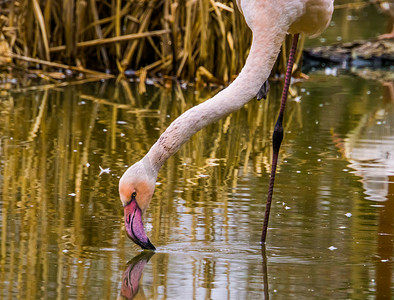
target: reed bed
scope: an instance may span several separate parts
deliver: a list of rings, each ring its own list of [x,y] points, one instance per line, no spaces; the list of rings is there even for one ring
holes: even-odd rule
[[[139,75],[143,81],[148,77],[168,77],[201,83],[210,82],[225,84],[233,79],[243,66],[248,53],[251,41],[251,33],[237,7],[235,1],[193,0],[182,1],[170,0],[133,0],[129,1],[115,0],[69,0],[65,1],[41,0],[0,1],[0,65],[14,64],[25,69],[39,67],[43,72],[55,69],[69,75],[81,74],[106,78],[109,74]],[[49,71],[41,76],[47,80],[65,79],[58,74]],[[279,58],[275,72],[284,71],[284,58]],[[285,42],[284,49],[288,48]]]

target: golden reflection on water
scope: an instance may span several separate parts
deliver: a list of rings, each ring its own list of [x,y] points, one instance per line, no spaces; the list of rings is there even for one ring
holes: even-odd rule
[[[121,224],[120,204],[118,200],[117,187],[118,178],[125,169],[125,162],[135,161],[145,153],[158,135],[167,127],[173,117],[208,97],[211,93],[186,97],[179,87],[175,90],[176,101],[172,101],[173,93],[152,90],[149,103],[126,82],[111,88],[108,83],[94,84],[87,88],[73,87],[15,95],[1,101],[1,200],[2,207],[1,228],[1,291],[8,297],[18,296],[31,299],[38,297],[84,297],[93,269],[108,280],[106,290],[111,291],[111,278],[119,278],[119,270],[108,267],[116,261],[126,261],[126,252],[116,250],[124,248],[125,237]],[[268,107],[268,102],[253,103],[254,109],[234,114],[208,130],[212,138],[208,154],[200,132],[180,153],[181,160],[192,167],[181,170],[180,175],[191,186],[198,185],[201,178],[208,176],[218,182],[209,184],[217,185],[217,197],[222,204],[216,208],[223,210],[225,217],[228,210],[223,183],[229,181],[231,186],[235,186],[240,167],[241,156],[246,161],[253,160],[252,168],[259,173],[270,167],[266,164],[270,153],[269,142],[266,138],[266,131],[256,130],[267,118],[263,111],[272,111],[274,106]],[[175,214],[175,206],[166,204],[174,198],[174,185],[178,180],[178,164],[171,158],[160,178],[165,189],[158,188],[158,200],[147,217],[153,228],[164,228],[152,232],[154,240],[169,241],[169,227],[162,225],[161,215]],[[204,209],[204,197],[208,190],[206,186],[195,206],[195,194],[191,189],[183,194],[184,207],[193,210]],[[199,217],[195,217],[191,223],[190,241],[200,240],[197,229]],[[208,209],[204,218],[207,222],[204,236],[210,240],[210,220],[215,218]],[[92,266],[96,257],[104,257],[102,265]],[[112,169],[110,174],[99,174],[99,167]],[[257,145],[250,143],[255,135],[262,137]],[[217,175],[212,173],[211,166],[219,166]],[[251,157],[252,148],[264,149],[255,152],[257,156]],[[246,124],[236,127],[230,125],[245,121],[251,125]],[[248,172],[247,163],[241,172]],[[226,230],[229,226],[224,219]],[[292,109],[289,116],[297,109]]]
[[[149,236],[158,247],[157,253],[150,259],[125,263],[139,251],[126,237],[122,224],[122,210],[117,191],[117,182],[127,165],[141,158],[173,119],[187,109],[203,101],[216,91],[194,93],[177,86],[172,92],[149,88],[146,96],[140,96],[135,85],[124,82],[118,85],[108,82],[14,95],[0,102],[1,160],[1,233],[0,290],[3,298],[111,298],[135,294],[145,299],[172,298],[181,295],[191,298],[261,298],[269,295],[305,295],[329,297],[333,290],[335,296],[392,295],[393,220],[392,216],[393,180],[390,174],[385,182],[387,187],[385,199],[378,207],[363,194],[364,179],[359,183],[358,171],[346,149],[348,143],[362,145],[359,127],[375,126],[381,115],[373,112],[385,110],[386,125],[392,116],[392,104],[386,100],[376,101],[383,95],[381,85],[346,76],[331,78],[315,74],[314,79],[295,87],[296,97],[290,101],[286,115],[286,134],[275,193],[274,213],[268,239],[267,264],[263,266],[259,241],[271,154],[270,137],[278,108],[279,86],[272,84],[271,99],[261,102],[253,101],[246,107],[198,133],[173,157],[168,161],[159,175],[157,188],[152,205],[144,218]],[[134,288],[142,275],[139,291],[122,289],[125,273]],[[382,138],[375,134],[376,141],[369,141],[367,145],[378,145]]]

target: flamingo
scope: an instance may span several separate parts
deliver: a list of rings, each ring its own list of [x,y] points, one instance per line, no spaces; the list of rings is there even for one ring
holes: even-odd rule
[[[156,250],[145,233],[142,218],[151,201],[155,189],[158,172],[168,158],[178,151],[181,146],[194,134],[211,123],[215,122],[233,112],[238,110],[256,96],[263,89],[279,53],[286,34],[295,34],[289,59],[280,111],[273,135],[273,147],[274,153],[264,226],[268,225],[269,205],[271,201],[278,153],[283,134],[282,120],[290,81],[294,54],[297,44],[298,34],[302,33],[314,37],[319,35],[329,24],[333,10],[333,0],[237,0],[237,5],[253,34],[253,38],[249,55],[243,68],[236,79],[227,87],[213,97],[198,105],[193,107],[174,120],[144,157],[126,170],[119,182],[119,189],[120,199],[124,208],[124,216],[126,233],[135,243],[145,249]],[[262,242],[265,243],[265,235],[263,230]]]

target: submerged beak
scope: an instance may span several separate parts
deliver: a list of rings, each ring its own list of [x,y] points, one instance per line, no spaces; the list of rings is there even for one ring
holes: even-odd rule
[[[125,225],[126,231],[128,235],[135,243],[143,248],[143,249],[156,250],[154,246],[150,241],[145,232],[142,220],[142,213],[136,201],[132,200],[131,202],[124,207]]]

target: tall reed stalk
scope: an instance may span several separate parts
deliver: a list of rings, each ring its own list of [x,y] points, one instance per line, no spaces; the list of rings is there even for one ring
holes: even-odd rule
[[[43,0],[16,0],[0,2],[0,44],[0,56],[4,57],[10,50],[13,54],[14,63],[23,67],[38,67],[34,62],[19,59],[16,57],[28,57],[53,62],[59,62],[67,65],[104,72],[119,73],[123,74],[127,71],[146,77],[166,75],[190,81],[226,83],[232,80],[243,66],[248,53],[251,41],[251,33],[237,7],[235,1],[193,0],[180,1],[176,0],[125,1],[119,0],[67,0],[63,1]],[[277,70],[283,70],[283,60],[279,59]]]

